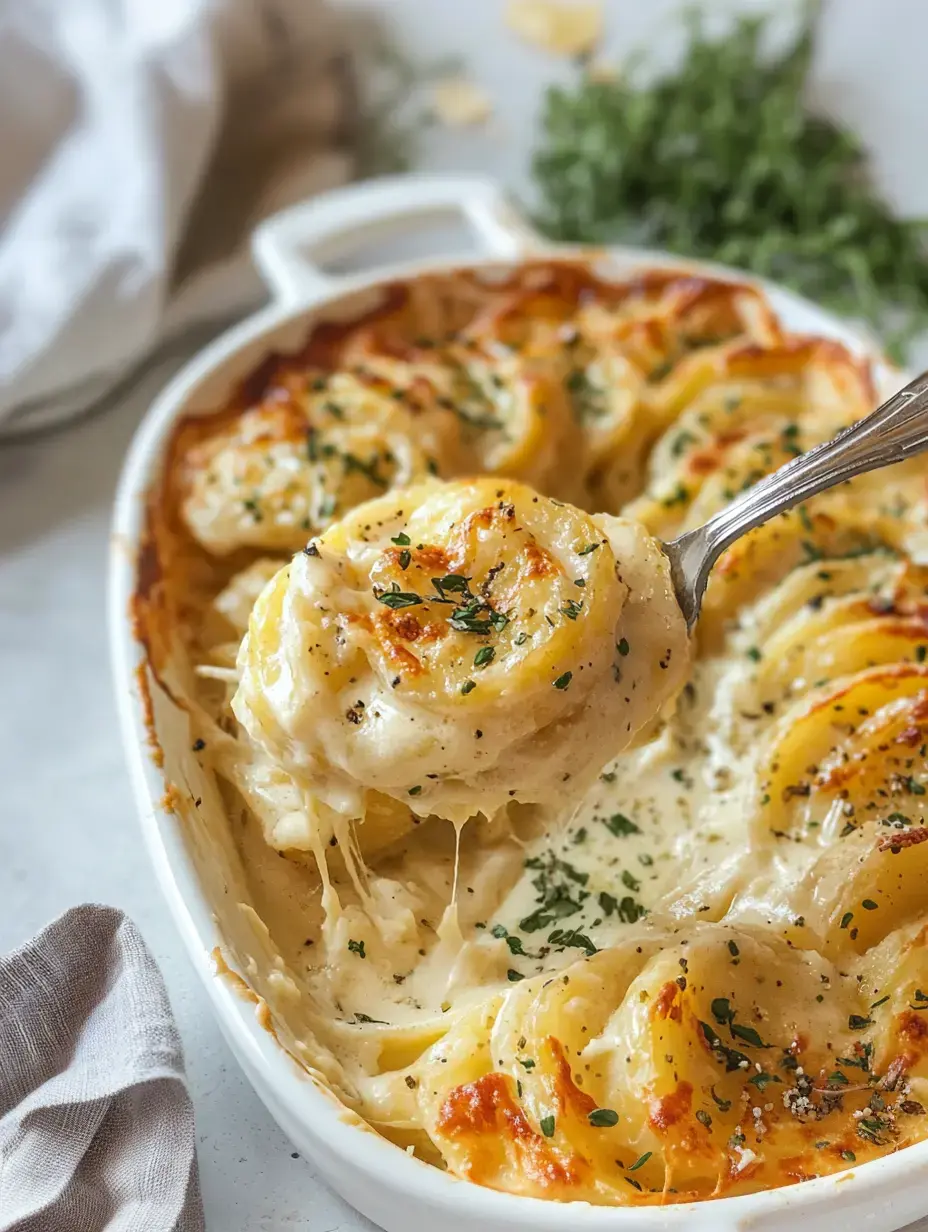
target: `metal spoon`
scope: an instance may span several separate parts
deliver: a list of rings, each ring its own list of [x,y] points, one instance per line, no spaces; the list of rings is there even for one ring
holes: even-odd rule
[[[711,569],[722,552],[747,532],[805,500],[859,474],[902,461],[928,448],[928,371],[916,378],[866,417],[768,475],[701,526],[664,545],[678,602],[691,632],[697,620]]]

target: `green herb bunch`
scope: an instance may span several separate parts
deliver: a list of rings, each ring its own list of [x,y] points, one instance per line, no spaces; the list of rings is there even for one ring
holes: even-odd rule
[[[585,73],[575,88],[549,88],[544,102],[541,143],[532,163],[542,202],[538,225],[554,239],[594,243],[627,242],[723,262],[777,280],[836,310],[868,321],[898,357],[910,339],[928,325],[928,262],[923,245],[924,223],[896,220],[867,177],[865,152],[855,136],[806,108],[806,89],[814,48],[816,11],[807,7],[794,41],[776,57],[765,53],[770,18],[742,17],[724,38],[709,39],[697,12],[686,12],[690,40],[680,69],[649,84],[636,85],[631,74],[606,81]]]

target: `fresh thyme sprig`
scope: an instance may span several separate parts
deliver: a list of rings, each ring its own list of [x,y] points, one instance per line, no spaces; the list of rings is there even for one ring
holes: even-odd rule
[[[867,176],[865,149],[853,134],[807,108],[806,91],[813,54],[817,9],[808,6],[794,41],[778,56],[765,52],[770,17],[742,17],[722,39],[708,38],[697,12],[686,13],[690,39],[682,65],[673,73],[643,84],[634,72],[608,80],[585,72],[575,87],[548,89],[543,110],[542,139],[532,164],[542,200],[538,223],[554,239],[595,243],[630,242],[724,262],[782,282],[836,310],[868,321],[896,356],[928,323],[928,261],[923,242],[927,224],[895,219]]]

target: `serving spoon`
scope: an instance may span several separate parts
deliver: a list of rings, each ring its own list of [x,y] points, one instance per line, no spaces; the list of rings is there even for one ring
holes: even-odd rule
[[[928,448],[928,371],[921,374],[864,418],[830,439],[780,467],[748,490],[702,525],[663,545],[663,549],[670,562],[672,581],[689,632],[698,618],[711,569],[723,551],[749,531],[807,499],[857,475],[905,460]]]

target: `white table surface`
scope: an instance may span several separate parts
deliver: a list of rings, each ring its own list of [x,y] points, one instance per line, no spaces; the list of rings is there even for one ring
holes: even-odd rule
[[[112,494],[123,452],[152,397],[177,361],[157,363],[95,414],[51,435],[0,448],[0,951],[16,945],[69,905],[93,899],[122,907],[137,921],[161,965],[186,1047],[188,1073],[198,1121],[199,1163],[210,1232],[255,1232],[262,1229],[356,1232],[372,1227],[332,1194],[276,1127],[241,1076],[214,1024],[206,999],[154,883],[141,844],[119,743],[106,652],[104,605],[105,555]],[[928,174],[921,164],[923,118],[928,92],[921,66],[928,11],[922,0],[835,0],[823,64],[828,96],[875,146],[880,177],[897,204],[913,213],[928,213]],[[522,191],[533,113],[543,83],[567,71],[554,61],[516,45],[502,30],[500,0],[381,0],[380,7],[410,49],[425,56],[459,52],[495,99],[498,114],[486,132],[434,135],[425,143],[424,167],[487,170]],[[677,0],[607,0],[611,46],[622,48],[657,34],[661,55],[672,56],[674,39],[660,25]]]

